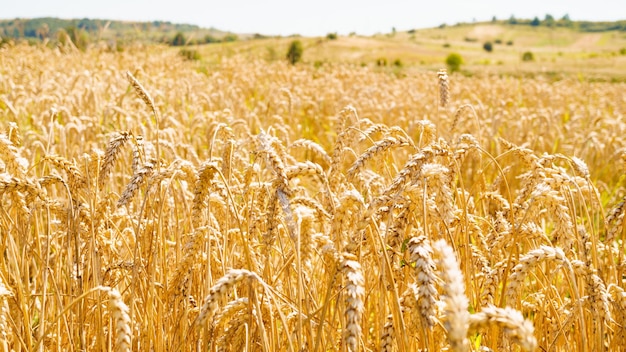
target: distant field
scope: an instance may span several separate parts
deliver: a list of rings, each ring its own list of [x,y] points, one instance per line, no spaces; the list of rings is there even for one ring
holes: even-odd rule
[[[0,351],[386,351],[620,351],[626,344],[626,269],[624,217],[626,213],[626,109],[625,56],[616,54],[626,44],[623,33],[587,34],[486,25],[453,27],[371,37],[303,38],[304,60],[292,66],[284,58],[292,38],[264,39],[185,47],[139,44],[116,48],[96,44],[83,52],[71,43],[59,46],[4,44],[0,53]],[[466,58],[459,74],[442,72],[445,57],[454,50]],[[491,54],[482,49],[483,41],[502,39]],[[537,61],[523,63],[519,56],[531,50]]]
[[[587,78],[626,81],[626,32],[616,31],[596,33],[578,32],[568,28],[558,28],[482,24],[418,30],[413,33],[398,32],[394,35],[384,34],[369,37],[357,36],[340,36],[336,41],[323,38],[301,38],[305,47],[304,61],[311,63],[333,63],[340,62],[360,65],[375,66],[378,59],[386,59],[388,65],[392,67],[395,60],[400,60],[406,72],[431,71],[445,66],[444,62],[447,55],[452,52],[458,52],[465,60],[463,71],[470,74],[500,74],[527,75],[542,74],[557,77],[576,77],[580,75]],[[266,39],[218,45],[199,46],[198,50],[208,59],[214,61],[225,56],[240,54],[272,60],[282,59],[292,38]],[[536,59],[532,62],[522,62],[522,53],[531,51]],[[483,49],[483,44],[488,41],[493,42],[493,51],[489,53]]]

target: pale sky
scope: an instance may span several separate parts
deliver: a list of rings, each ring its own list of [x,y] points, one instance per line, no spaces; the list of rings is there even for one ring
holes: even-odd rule
[[[354,32],[367,35],[390,32],[393,26],[399,31],[415,28],[435,27],[443,23],[454,24],[458,22],[485,21],[495,16],[499,19],[508,19],[512,14],[517,18],[532,18],[536,16],[542,19],[549,13],[557,19],[568,13],[572,20],[626,20],[626,1],[622,0],[524,0],[520,1],[490,0],[471,1],[467,0],[432,0],[428,1],[384,0],[373,1],[369,0],[318,0],[314,1],[278,0],[221,0],[217,1],[179,0],[0,0],[0,19],[46,17],[108,19],[140,21],[150,21],[159,20],[200,25],[238,33],[252,33],[290,35],[320,36],[332,32],[343,34]]]

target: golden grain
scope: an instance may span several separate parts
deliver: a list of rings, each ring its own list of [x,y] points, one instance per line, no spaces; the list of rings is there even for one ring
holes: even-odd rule
[[[149,46],[116,54],[94,48],[86,53],[17,45],[0,49],[0,248],[0,350],[63,350],[206,351],[246,350],[273,351],[372,351],[467,350],[618,351],[626,344],[623,241],[626,188],[621,170],[611,166],[625,151],[623,85],[564,79],[555,84],[544,79],[454,75],[454,101],[450,101],[449,76],[415,71],[402,79],[384,72],[339,63],[319,70],[305,64],[293,67],[234,54],[215,61],[206,75],[204,63],[183,62],[172,50]],[[131,75],[118,79],[130,67],[140,67],[143,86]],[[94,291],[107,292],[107,302],[90,295]],[[129,83],[139,99],[129,98]],[[439,105],[424,98],[439,95]]]

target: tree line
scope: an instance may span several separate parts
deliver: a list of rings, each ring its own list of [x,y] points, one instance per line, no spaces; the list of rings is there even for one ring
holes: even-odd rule
[[[0,41],[17,40],[62,42],[70,39],[78,48],[83,44],[101,40],[126,43],[135,42],[163,43],[170,44],[182,38],[175,38],[179,34],[183,35],[186,43],[203,43],[223,41],[232,41],[237,39],[236,35],[220,31],[214,28],[203,28],[197,25],[177,24],[166,21],[138,22],[114,21],[87,18],[69,20],[50,17],[45,18],[0,20]]]
[[[513,14],[508,20],[498,21],[494,16],[491,22],[498,22],[511,25],[527,25],[537,27],[541,26],[550,27],[561,27],[570,28],[582,32],[594,32],[617,31],[626,31],[626,20],[607,22],[575,21],[571,20],[567,14],[558,19],[547,13],[542,20],[538,16],[531,19],[517,19]]]

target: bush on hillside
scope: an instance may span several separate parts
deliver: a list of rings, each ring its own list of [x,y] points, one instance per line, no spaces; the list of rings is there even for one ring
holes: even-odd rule
[[[448,71],[451,72],[459,71],[460,69],[461,64],[463,63],[463,59],[460,54],[456,53],[452,53],[447,56],[447,57],[445,62],[448,67]]]
[[[238,40],[239,39],[237,35],[235,34],[228,34],[222,38],[222,41],[225,42],[234,42]]]
[[[522,56],[522,61],[526,62],[530,61],[534,61],[534,54],[532,52],[528,51],[526,52],[524,52]]]
[[[290,45],[286,56],[289,62],[293,65],[294,65],[301,60],[303,54],[303,50],[302,43],[298,40],[293,40]]]
[[[171,46],[184,46],[186,43],[186,38],[183,32],[177,32],[175,36],[173,38],[170,43]]]
[[[184,59],[192,61],[197,61],[201,59],[201,56],[197,50],[187,49],[181,49],[179,53]]]

